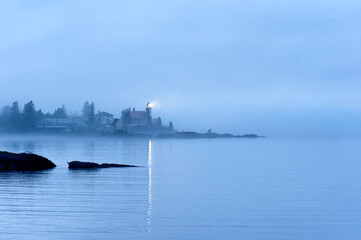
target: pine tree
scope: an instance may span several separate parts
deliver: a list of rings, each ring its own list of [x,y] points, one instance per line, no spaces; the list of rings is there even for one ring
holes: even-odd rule
[[[7,105],[2,108],[0,119],[0,130],[3,131],[8,131],[10,127],[10,120],[11,110],[11,106]]]
[[[67,118],[67,114],[65,106],[63,105],[62,107],[55,110],[53,114],[53,118]]]
[[[88,101],[87,100],[84,104],[83,108],[82,113],[83,116],[88,117],[90,110],[90,105]]]
[[[88,115],[88,121],[92,123],[93,122],[95,121],[95,108],[94,103],[93,101],[90,105]]]
[[[36,127],[36,116],[35,107],[33,101],[31,101],[24,105],[24,107],[22,117],[22,129],[27,132],[35,131]]]
[[[89,129],[90,131],[94,131],[95,129],[95,106],[93,101],[89,106],[89,109],[87,117],[88,117],[88,121],[87,119]]]
[[[10,109],[10,131],[19,131],[21,128],[21,114],[19,109],[19,105],[17,101],[14,101]]]
[[[36,110],[36,121],[39,121],[43,119],[45,115],[44,114],[40,108],[37,112]]]
[[[131,114],[131,109],[129,108],[125,109],[122,112],[121,118],[123,126],[125,127],[129,124],[131,123],[130,112]]]

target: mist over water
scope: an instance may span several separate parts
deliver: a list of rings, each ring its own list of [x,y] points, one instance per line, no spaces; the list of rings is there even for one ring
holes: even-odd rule
[[[166,139],[67,138],[1,137],[0,148],[16,152],[30,151],[48,157],[59,166],[53,170],[34,173],[1,173],[0,178],[0,234],[2,239],[20,238],[25,239],[112,239],[120,237],[126,239],[272,239],[321,239],[356,239],[360,237],[360,225],[361,209],[358,204],[361,199],[359,165],[359,140],[343,139],[238,139]],[[142,167],[132,168],[69,171],[66,162],[72,160],[134,164]]]
[[[160,104],[154,108],[154,114],[161,117],[166,122],[173,121],[178,130],[206,131],[211,127],[214,131],[238,134],[251,133],[270,136],[349,136],[360,136],[360,76],[360,3],[355,1],[274,1],[270,3],[263,0],[244,2],[230,0],[222,1],[140,1],[78,1],[46,2],[4,1],[0,3],[0,105],[10,104],[17,99],[21,106],[32,99],[44,112],[53,111],[64,104],[70,112],[80,112],[85,101],[94,101],[98,110],[103,110],[119,116],[122,109],[129,107],[143,108],[148,101],[156,101]]]
[[[0,151],[35,153],[50,159],[58,166],[47,172],[0,172],[0,239],[78,239],[245,239],[249,240],[272,239],[328,239],[361,239],[361,177],[359,173],[361,150],[361,65],[361,2],[332,0],[275,1],[257,0],[249,1],[223,0],[193,1],[131,0],[28,1],[0,1]],[[140,167],[90,170],[68,170],[70,161],[128,164]],[[215,133],[256,134],[267,138],[222,138]],[[174,131],[194,131],[198,133],[178,133]]]

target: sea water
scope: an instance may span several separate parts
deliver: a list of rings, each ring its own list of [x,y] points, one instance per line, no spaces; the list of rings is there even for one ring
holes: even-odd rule
[[[31,173],[0,173],[0,239],[194,239],[361,239],[361,139],[274,139],[270,138],[248,139],[162,139],[99,137],[60,137],[22,136],[0,136],[0,150],[15,152],[31,152],[47,157],[57,165],[56,169]],[[92,170],[68,170],[67,162],[76,160],[103,163],[120,163],[137,165],[137,168],[115,168]]]

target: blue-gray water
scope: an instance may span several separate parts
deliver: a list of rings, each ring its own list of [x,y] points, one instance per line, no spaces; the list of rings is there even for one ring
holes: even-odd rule
[[[12,137],[2,136],[0,140],[0,150],[20,152],[29,151],[46,156],[59,166],[53,170],[35,173],[0,173],[0,239],[228,239],[361,239],[361,140],[355,139],[216,139],[162,140],[98,138]],[[104,169],[93,171],[68,171],[66,162],[71,160],[135,164],[143,167]]]

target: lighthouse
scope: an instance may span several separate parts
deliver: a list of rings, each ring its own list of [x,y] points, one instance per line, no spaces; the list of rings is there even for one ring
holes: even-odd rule
[[[148,101],[146,108],[146,125],[151,125],[152,123],[152,115],[151,117],[152,104],[149,102]]]

